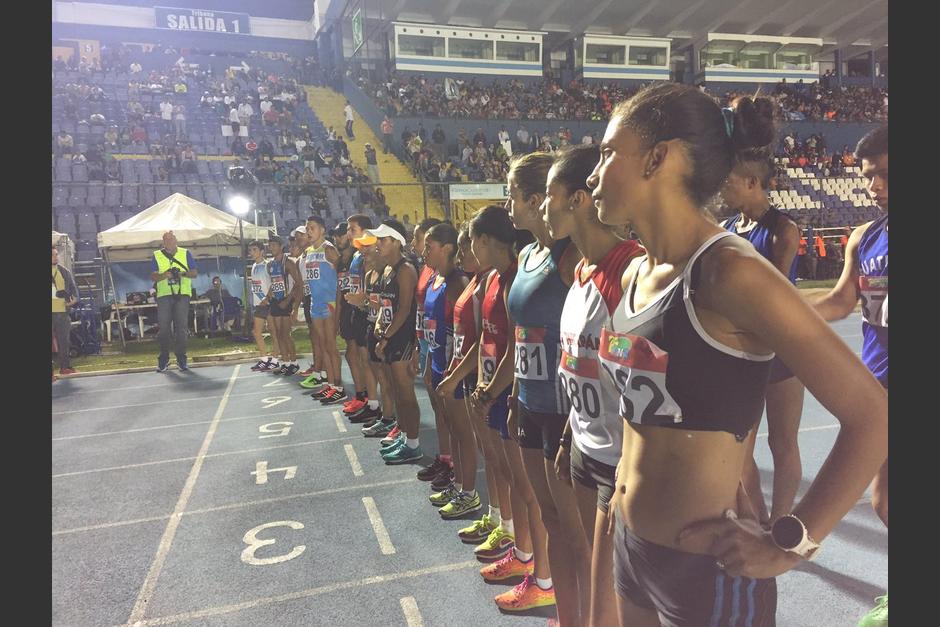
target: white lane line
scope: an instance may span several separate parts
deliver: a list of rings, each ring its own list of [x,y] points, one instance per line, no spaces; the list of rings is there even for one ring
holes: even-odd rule
[[[193,516],[244,508],[299,499],[308,499],[351,491],[365,491],[377,488],[409,483],[413,483],[413,478],[384,481],[369,484],[348,486],[257,500],[241,502],[183,512],[181,516]],[[115,527],[126,526],[148,522],[163,520],[170,518],[170,514],[159,516],[121,521],[57,530],[52,533],[53,536],[62,535]]]
[[[333,411],[332,414],[339,432],[346,433],[347,429],[340,415],[340,411]]]
[[[390,555],[396,553],[396,549],[392,543],[389,535],[376,506],[374,499],[371,497],[362,497],[362,501],[365,507],[380,547],[381,551],[384,555]]]
[[[211,400],[225,398],[234,398],[264,394],[272,394],[268,391],[261,390],[252,392],[245,392],[237,394],[229,394],[228,392],[223,396],[198,396],[183,398],[161,399],[146,403],[132,404],[79,409],[62,411],[57,411],[53,410],[52,415],[54,416],[87,412],[138,407],[145,407],[155,405],[161,405],[173,402],[188,402],[206,400]]]
[[[211,423],[211,420],[205,421],[164,425],[143,428],[68,436],[63,436],[52,438],[52,441],[56,441],[87,438],[94,437],[116,435],[146,431],[198,425]],[[297,410],[250,415],[221,419],[220,422],[229,422],[288,415],[295,415],[299,413],[309,414],[330,409],[322,407],[318,407],[308,410]]]
[[[217,429],[219,420],[228,402],[229,396],[237,378],[241,365],[237,365],[234,369],[225,392],[220,402],[186,482],[163,534],[156,555],[138,595],[127,623],[134,623],[143,619],[149,601],[154,591],[158,579],[176,533],[182,514],[185,510],[192,493],[206,454]]]
[[[424,627],[424,623],[416,602],[415,597],[406,597],[401,599],[400,600],[400,604],[406,620],[408,627]]]
[[[307,598],[344,590],[362,588],[367,586],[440,573],[479,568],[479,561],[472,560],[407,571],[352,580],[275,596],[260,598],[236,604],[213,607],[186,613],[148,619],[140,621],[140,627],[146,627],[171,624],[238,612],[299,599]]]
[[[256,448],[222,452],[204,455],[206,459],[242,454],[262,452],[279,449],[301,447],[333,442],[340,442],[360,439],[358,435],[347,436],[313,441]],[[71,477],[102,472],[125,470],[142,467],[195,460],[195,457],[184,457],[117,466],[107,467],[62,473],[52,475],[52,479]],[[436,427],[420,428],[420,432],[436,431]]]
[[[126,393],[126,387],[121,386],[113,388],[103,388],[83,390],[70,390],[54,400],[63,400],[68,397],[78,394],[105,393],[114,392]],[[178,382],[167,383],[148,385],[134,385],[133,390],[168,387],[172,387],[178,390],[180,386]],[[195,383],[199,384],[206,383],[213,381],[227,381],[229,377],[213,378],[200,379]],[[185,391],[198,391],[187,387]]]
[[[811,427],[802,428],[798,430],[798,433],[817,431],[826,430],[836,429],[840,427],[839,423],[834,424]],[[756,438],[764,438],[768,437],[768,432],[762,432],[757,434]]]
[[[351,466],[354,476],[359,477],[363,476],[363,470],[358,460],[356,453],[351,444],[345,444],[344,449]]]

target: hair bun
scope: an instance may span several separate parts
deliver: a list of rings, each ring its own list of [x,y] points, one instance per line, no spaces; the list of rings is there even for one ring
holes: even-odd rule
[[[774,107],[772,102],[767,98],[759,97],[753,100],[745,95],[734,99],[732,107],[735,113],[734,128],[731,138],[736,151],[767,147],[773,142],[775,133],[773,118]]]

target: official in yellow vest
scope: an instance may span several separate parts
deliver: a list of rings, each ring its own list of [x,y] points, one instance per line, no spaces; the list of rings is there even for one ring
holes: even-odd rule
[[[159,327],[158,338],[160,349],[157,372],[165,372],[169,363],[169,351],[172,342],[178,368],[182,371],[187,370],[186,344],[189,308],[189,303],[192,296],[192,278],[197,277],[197,270],[193,256],[189,251],[178,246],[177,239],[171,230],[163,234],[163,248],[153,252],[151,277],[156,287],[157,314]]]
[[[51,277],[52,289],[52,332],[56,340],[60,375],[67,375],[72,374],[76,371],[70,366],[70,343],[69,336],[71,328],[71,322],[67,308],[77,303],[78,289],[70,272],[64,267],[59,264],[59,257],[58,250],[53,246],[52,251],[52,270]]]

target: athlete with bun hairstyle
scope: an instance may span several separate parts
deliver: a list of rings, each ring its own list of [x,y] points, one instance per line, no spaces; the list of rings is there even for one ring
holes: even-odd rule
[[[856,502],[887,457],[887,393],[876,379],[773,264],[742,239],[707,218],[703,206],[722,186],[740,152],[772,143],[774,130],[748,97],[723,110],[709,97],[691,86],[665,83],[648,87],[615,108],[602,142],[600,159],[589,181],[602,223],[629,224],[648,253],[630,263],[623,277],[624,295],[602,333],[599,350],[602,370],[619,389],[623,439],[611,509],[614,535],[614,575],[621,626],[728,624],[743,617],[754,625],[775,624],[776,577],[815,555],[821,543]],[[776,353],[841,424],[837,439],[824,465],[800,502],[767,531],[758,524],[741,484],[750,433],[760,421],[771,363]]]

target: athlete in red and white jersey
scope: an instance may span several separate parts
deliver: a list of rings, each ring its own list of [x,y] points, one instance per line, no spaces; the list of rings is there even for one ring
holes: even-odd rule
[[[560,447],[554,461],[557,479],[573,485],[582,527],[591,551],[587,552],[589,564],[578,565],[590,570],[590,607],[580,610],[585,624],[609,625],[617,622],[612,573],[613,569],[611,537],[604,532],[609,501],[613,493],[615,468],[620,458],[623,427],[618,415],[619,391],[602,376],[598,353],[601,331],[622,297],[621,277],[630,260],[643,251],[636,241],[624,241],[609,227],[600,223],[586,181],[598,160],[600,152],[596,146],[577,146],[556,154],[556,160],[548,174],[545,200],[541,206],[542,216],[553,239],[570,238],[583,257],[575,269],[574,280],[567,294],[560,319],[561,351],[558,368],[559,384],[568,396],[570,408]],[[573,553],[574,559],[579,559],[580,553]]]

